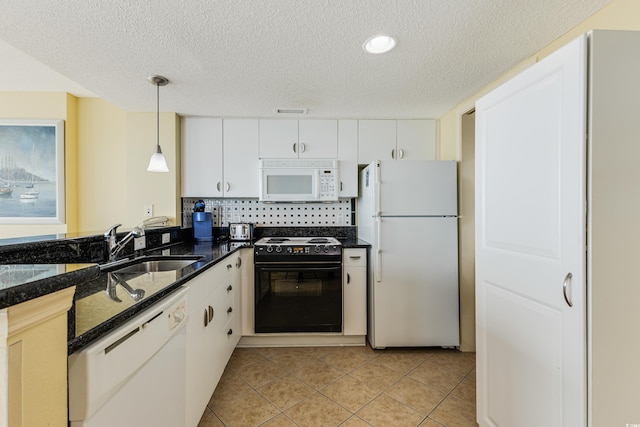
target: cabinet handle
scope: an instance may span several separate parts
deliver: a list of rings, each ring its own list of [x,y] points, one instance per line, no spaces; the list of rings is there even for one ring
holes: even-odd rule
[[[210,306],[208,307],[209,315],[209,322],[210,324],[213,319],[214,315],[214,310],[212,306]]]
[[[391,154],[392,159],[395,159],[395,149],[392,149]]]
[[[216,185],[217,191],[220,192],[221,190],[220,186],[220,182],[217,182]]]
[[[230,264],[229,263],[226,267],[227,269],[231,269],[233,266]]]
[[[238,258],[236,264],[236,268],[240,268],[242,263],[241,258]]]
[[[209,322],[208,312],[207,308],[205,308],[204,313],[204,326],[207,327]]]
[[[347,284],[351,283],[350,282],[350,276],[348,272],[347,274]]]
[[[233,285],[229,285],[227,288],[227,292],[229,292],[233,289],[232,286]]]
[[[404,155],[404,151],[405,150],[401,149],[399,151],[399,159],[403,159]]]
[[[570,271],[565,277],[564,281],[563,282],[563,293],[564,299],[567,304],[569,307],[573,307],[573,305],[571,301],[568,296],[567,291],[568,286],[572,279],[572,274]]]
[[[304,143],[299,144],[301,145],[301,153],[304,153],[306,148]]]
[[[359,256],[350,255],[349,258],[353,260],[357,260],[361,258],[361,256],[357,255]]]
[[[227,335],[232,335],[233,333],[232,329],[229,329],[227,333]]]
[[[225,187],[225,191],[228,192],[230,191],[230,186],[229,182],[226,182]]]
[[[228,314],[232,313],[233,310],[232,307],[229,307],[227,311]]]
[[[340,192],[344,191],[343,190],[343,183],[344,182],[340,181]]]
[[[293,152],[296,153],[297,153],[297,143],[294,143],[293,146]]]

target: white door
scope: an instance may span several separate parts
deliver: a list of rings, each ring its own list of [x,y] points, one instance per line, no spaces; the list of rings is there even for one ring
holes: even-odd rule
[[[586,37],[581,37],[540,62],[481,99],[476,105],[476,227],[477,385],[477,410],[479,426],[506,427],[582,427],[586,425],[585,230],[586,46]]]

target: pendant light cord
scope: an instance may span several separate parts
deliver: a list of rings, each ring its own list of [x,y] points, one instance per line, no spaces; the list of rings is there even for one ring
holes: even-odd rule
[[[161,152],[159,141],[159,86],[160,88],[159,83],[156,83],[157,95],[157,107],[156,111],[157,111],[156,117],[157,137],[157,152]]]

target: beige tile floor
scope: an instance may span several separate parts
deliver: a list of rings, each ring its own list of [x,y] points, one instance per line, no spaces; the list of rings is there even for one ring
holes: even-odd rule
[[[238,348],[234,352],[200,422],[198,427],[295,427],[334,427],[383,427],[476,427],[475,416],[475,354],[441,349],[397,349],[373,350],[369,347],[308,347],[304,348]]]

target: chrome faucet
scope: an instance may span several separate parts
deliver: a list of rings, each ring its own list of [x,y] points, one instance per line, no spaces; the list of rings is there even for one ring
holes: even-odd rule
[[[116,285],[121,285],[125,289],[132,299],[134,301],[140,301],[144,296],[146,292],[142,289],[133,289],[123,280],[114,273],[109,272],[111,273],[107,273],[107,287],[105,290],[106,294],[115,302],[123,302],[117,295]]]
[[[109,261],[114,261],[117,255],[131,239],[138,237],[141,237],[145,235],[144,229],[140,227],[135,227],[121,240],[117,243],[117,228],[123,224],[116,224],[111,227],[104,233],[105,241],[107,242],[108,246]]]

